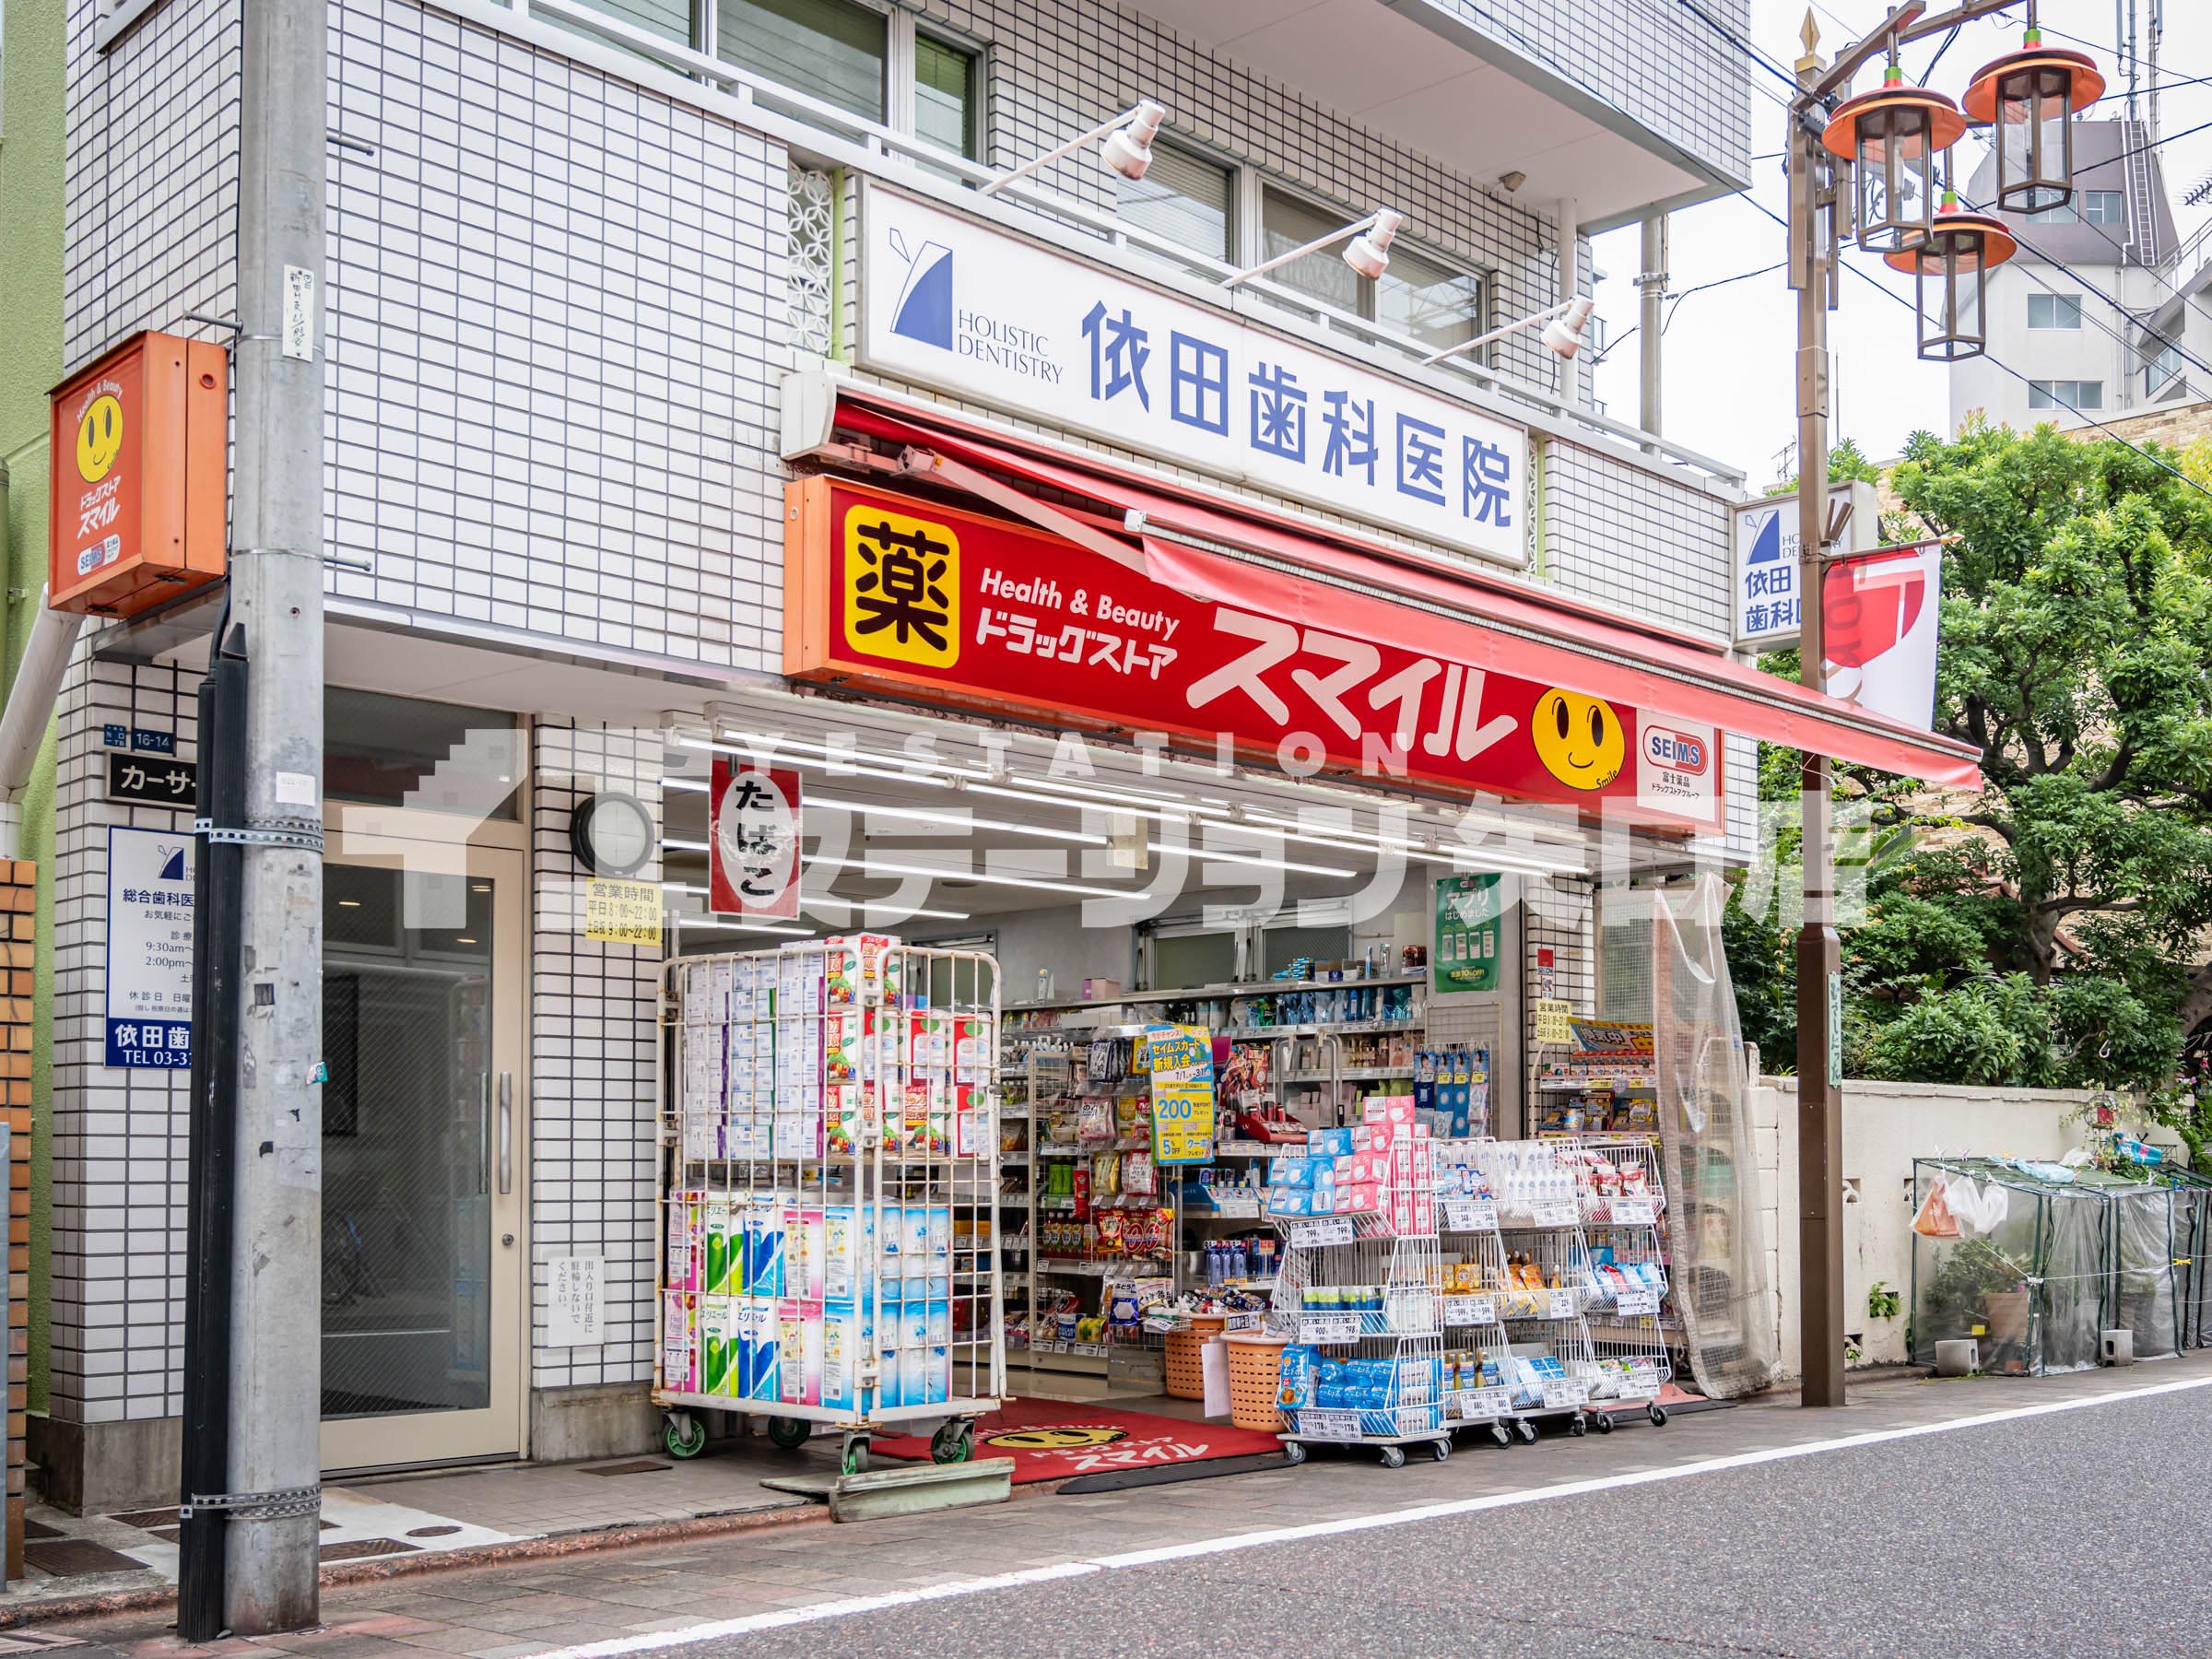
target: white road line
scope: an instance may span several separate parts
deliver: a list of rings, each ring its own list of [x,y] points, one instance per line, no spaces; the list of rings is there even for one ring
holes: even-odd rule
[[[1790,1460],[1822,1453],[2035,1418],[2212,1386],[2212,1377],[2197,1377],[2090,1396],[1997,1410],[1952,1420],[1877,1430],[1710,1458],[1693,1462],[1312,1524],[1240,1534],[916,1588],[880,1593],[547,1651],[529,1659],[606,1659],[1045,1582],[1386,1527],[1393,1527]]]

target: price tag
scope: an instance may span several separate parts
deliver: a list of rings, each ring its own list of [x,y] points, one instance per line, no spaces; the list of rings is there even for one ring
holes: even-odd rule
[[[1355,1241],[1356,1235],[1353,1221],[1348,1215],[1292,1222],[1289,1231],[1289,1242],[1294,1248],[1347,1244]]]
[[[1657,1376],[1642,1375],[1625,1380],[1620,1385],[1619,1394],[1623,1399],[1654,1399],[1660,1391],[1661,1383]]]
[[[1335,1440],[1354,1440],[1359,1436],[1359,1415],[1356,1411],[1310,1408],[1297,1412],[1297,1430],[1300,1435],[1311,1438]]]
[[[1559,1228],[1575,1226],[1579,1223],[1580,1216],[1576,1206],[1570,1204],[1549,1204],[1532,1206],[1532,1223],[1538,1228]]]
[[[1206,1190],[1213,1203],[1215,1213],[1223,1218],[1257,1218],[1260,1213],[1258,1194],[1236,1194],[1210,1188]]]
[[[1458,1295],[1445,1299],[1445,1323],[1450,1325],[1474,1325],[1493,1324],[1496,1318],[1494,1298],[1488,1296]]]
[[[1494,1200],[1461,1199],[1448,1199],[1443,1202],[1446,1230],[1453,1231],[1494,1231],[1498,1226],[1498,1207]]]
[[[1461,1392],[1457,1397],[1458,1414],[1464,1420],[1489,1420],[1505,1415],[1511,1408],[1509,1390],[1502,1386],[1489,1386]]]
[[[1623,1317],[1638,1317],[1656,1314],[1659,1309],[1660,1297],[1658,1292],[1651,1289],[1625,1290],[1617,1295],[1616,1303],[1617,1312]]]
[[[1361,1317],[1358,1312],[1303,1316],[1300,1323],[1300,1341],[1308,1345],[1356,1341],[1360,1335]]]
[[[1588,1384],[1583,1382],[1547,1382],[1543,1385],[1542,1397],[1544,1406],[1548,1409],[1569,1409],[1583,1406],[1588,1403],[1589,1394]]]
[[[1654,1225],[1656,1218],[1655,1207],[1651,1198],[1622,1198],[1612,1199],[1609,1206],[1610,1220],[1613,1225],[1624,1226]]]
[[[1571,1289],[1552,1289],[1547,1294],[1546,1317],[1556,1320],[1573,1318],[1579,1311],[1577,1293]]]

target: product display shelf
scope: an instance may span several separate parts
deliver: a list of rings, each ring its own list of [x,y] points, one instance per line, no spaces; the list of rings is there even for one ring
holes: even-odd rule
[[[1495,1200],[1450,1194],[1440,1187],[1437,1209],[1442,1292],[1444,1417],[1450,1425],[1484,1426],[1500,1447],[1511,1443],[1519,1423],[1508,1385],[1486,1382],[1479,1369],[1481,1356],[1494,1349],[1502,1350],[1508,1339],[1498,1311],[1508,1268]],[[1436,1153],[1441,1182],[1453,1159],[1453,1144],[1440,1143]],[[1460,1368],[1476,1366],[1471,1374]]]
[[[1587,1406],[1596,1370],[1585,1312],[1596,1290],[1573,1167],[1555,1140],[1466,1142],[1468,1159],[1497,1200],[1500,1239],[1509,1284],[1494,1306],[1510,1360],[1533,1362],[1540,1375],[1531,1376],[1514,1365],[1508,1384],[1517,1433],[1533,1441],[1537,1419],[1563,1418],[1571,1434],[1581,1436],[1591,1425]]]
[[[1387,1467],[1403,1466],[1408,1446],[1426,1445],[1440,1463],[1452,1452],[1452,1432],[1439,1387],[1444,1332],[1439,1251],[1430,1184],[1418,1182],[1410,1158],[1395,1164],[1385,1199],[1385,1213],[1412,1216],[1415,1231],[1394,1229],[1378,1213],[1276,1220],[1286,1241],[1266,1324],[1272,1334],[1336,1358],[1387,1362],[1390,1378],[1382,1399],[1359,1407],[1308,1406],[1286,1409],[1283,1440],[1292,1462],[1303,1461],[1307,1445],[1373,1445]]]
[[[1597,1289],[1586,1321],[1597,1370],[1593,1381],[1592,1419],[1601,1431],[1609,1431],[1617,1416],[1641,1410],[1657,1427],[1668,1420],[1657,1396],[1674,1373],[1671,1335],[1681,1329],[1674,1308],[1668,1242],[1669,1226],[1661,1150],[1655,1135],[1595,1135],[1571,1136],[1566,1144],[1575,1167],[1584,1236],[1594,1254],[1593,1275]],[[1606,1271],[1608,1265],[1622,1270],[1626,1283]]]
[[[688,1458],[706,1446],[705,1410],[767,1415],[776,1442],[794,1448],[822,1425],[840,1432],[846,1472],[864,1469],[874,1433],[929,1433],[940,1462],[971,1456],[974,1419],[1000,1406],[1006,1394],[1003,1282],[998,1255],[997,964],[985,953],[907,947],[880,935],[853,935],[760,951],[684,958],[664,965],[659,1001],[655,1306],[660,1319],[651,1398],[664,1412],[667,1451]]]

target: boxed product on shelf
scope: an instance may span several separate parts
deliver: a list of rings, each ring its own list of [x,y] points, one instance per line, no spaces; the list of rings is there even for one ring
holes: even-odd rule
[[[672,1291],[701,1291],[706,1277],[705,1212],[707,1194],[702,1191],[677,1190],[669,1192],[665,1207],[666,1261],[664,1271],[665,1288]]]
[[[776,1303],[780,1358],[778,1398],[783,1403],[809,1406],[821,1405],[824,1317],[823,1304],[818,1300],[785,1299]]]
[[[661,1378],[664,1388],[688,1393],[700,1393],[701,1381],[699,1345],[699,1297],[694,1291],[673,1289],[664,1292],[661,1328]]]

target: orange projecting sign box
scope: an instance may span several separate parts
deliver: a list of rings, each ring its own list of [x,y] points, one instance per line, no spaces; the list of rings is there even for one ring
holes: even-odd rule
[[[104,616],[131,616],[222,576],[225,569],[227,476],[227,356],[222,347],[150,332],[135,335],[65,382],[51,394],[51,498],[49,604],[54,609]]]

